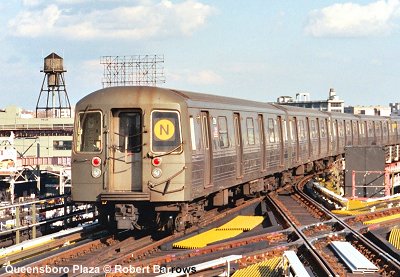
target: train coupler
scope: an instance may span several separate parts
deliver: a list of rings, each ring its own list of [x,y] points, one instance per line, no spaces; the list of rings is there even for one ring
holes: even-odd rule
[[[115,207],[115,218],[117,225],[117,229],[128,229],[132,230],[136,228],[137,229],[141,229],[141,225],[140,227],[138,223],[139,216],[139,212],[137,208],[134,205],[130,204],[116,204]]]

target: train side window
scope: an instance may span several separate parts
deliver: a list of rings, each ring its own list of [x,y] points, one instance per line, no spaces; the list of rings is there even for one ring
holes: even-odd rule
[[[190,127],[191,139],[192,149],[194,152],[197,148],[196,145],[196,141],[194,125],[194,120],[192,116],[191,115],[189,119]]]
[[[387,121],[384,121],[383,124],[383,134],[386,138],[388,135]]]
[[[298,122],[299,136],[300,140],[304,140],[304,139],[306,136],[305,131],[304,122],[303,120],[299,120]]]
[[[337,121],[333,121],[332,124],[332,137],[335,138],[336,138],[337,134]]]
[[[288,136],[287,123],[285,119],[282,120],[283,137],[283,141],[286,142],[288,141]]]
[[[83,112],[78,114],[78,130],[76,136],[76,152],[101,152],[102,146],[102,116],[100,111],[96,111],[94,112]]]
[[[344,132],[343,123],[344,122],[340,121],[338,123],[338,133],[339,137],[344,137]]]
[[[315,120],[311,120],[311,136],[313,139],[317,138],[317,132],[316,127]]]
[[[365,131],[364,122],[358,122],[359,128],[360,137],[364,137]]]
[[[275,139],[274,124],[274,120],[271,118],[269,118],[268,121],[268,126],[269,142],[273,143],[274,141],[275,143]]]
[[[351,129],[350,122],[348,121],[346,121],[345,125],[346,123],[346,136],[349,137],[351,136]]]
[[[227,124],[227,118],[224,116],[219,116],[218,119],[218,123],[219,141],[219,145],[221,148],[225,148],[229,147],[229,142]]]
[[[319,123],[320,121],[320,126],[321,138],[325,138],[326,137],[325,122],[324,120],[320,120]]]
[[[294,131],[293,120],[290,120],[289,123],[289,132],[291,141],[294,142],[295,140]]]
[[[372,137],[374,136],[373,133],[374,135],[373,129],[373,125],[371,121],[368,121],[367,125],[368,129],[368,137]]]
[[[358,132],[357,127],[358,126],[356,121],[352,121],[352,127],[353,139],[358,139],[359,136]]]
[[[376,121],[375,124],[375,129],[377,138],[379,136],[380,138],[381,134],[381,123],[380,121]]]
[[[275,135],[275,142],[279,143],[280,141],[280,126],[278,126],[278,122],[275,118],[273,121],[274,121]]]
[[[151,116],[151,124],[152,128],[151,137],[151,146],[152,152],[157,153],[164,153],[168,152],[175,153],[180,153],[182,150],[181,128],[180,125],[180,114],[176,111],[162,111],[158,110],[156,111],[152,111]]]
[[[398,138],[400,138],[400,121],[396,121],[395,124],[396,122],[396,127]]]
[[[246,121],[247,128],[247,132],[248,144],[251,145],[255,144],[254,129],[254,123],[253,118],[247,118]]]

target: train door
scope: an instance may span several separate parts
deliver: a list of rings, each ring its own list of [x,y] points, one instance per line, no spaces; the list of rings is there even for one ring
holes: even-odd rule
[[[117,109],[112,111],[111,151],[110,155],[112,160],[112,178],[111,176],[112,188],[116,191],[142,191],[142,114],[140,110]]]
[[[259,131],[260,147],[261,150],[260,153],[261,171],[265,171],[266,169],[265,145],[265,137],[264,122],[263,115],[259,113],[258,118]]]
[[[292,128],[291,133],[292,131],[293,144],[294,154],[296,164],[299,160],[299,133],[298,122],[297,117],[294,117],[292,122]]]
[[[314,147],[311,142],[312,140],[312,134],[310,126],[310,120],[307,116],[306,118],[306,127],[305,129],[307,134],[306,135],[307,142],[308,146],[308,158],[311,158],[313,155],[313,149]]]
[[[238,178],[242,178],[243,176],[243,154],[242,135],[241,130],[240,117],[239,113],[234,113],[234,123],[235,135],[235,139],[236,157],[237,155],[236,164],[236,177]]]
[[[339,141],[338,126],[337,120],[333,119],[335,120],[332,120],[332,130],[331,140],[332,150],[333,154],[337,154],[338,150]]]
[[[326,151],[328,152],[326,152],[329,156],[331,149],[331,144],[329,140],[330,134],[330,129],[329,125],[330,123],[329,119],[325,119],[325,126],[324,130],[325,128],[326,142]],[[321,128],[322,130],[322,125]]]
[[[279,141],[278,153],[281,153],[279,154],[279,158],[280,162],[279,165],[282,166],[284,165],[284,135],[284,131],[282,117],[280,116],[277,117],[278,123]]]
[[[367,144],[366,133],[366,125],[365,121],[361,121],[361,119],[358,123],[359,127],[358,125],[359,135],[359,139],[360,145],[365,145]]]
[[[206,111],[202,111],[201,114],[201,124],[203,149],[204,161],[204,187],[206,188],[211,186],[212,184],[212,152],[211,137],[209,121],[209,113]]]

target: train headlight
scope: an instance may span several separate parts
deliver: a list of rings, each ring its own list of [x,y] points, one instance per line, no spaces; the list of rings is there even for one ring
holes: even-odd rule
[[[101,169],[97,167],[93,167],[92,170],[91,175],[92,173],[92,177],[97,178],[99,178],[100,177],[102,172],[101,173]]]
[[[157,167],[158,168],[154,168],[152,171],[152,175],[154,178],[158,178],[161,177],[162,173],[162,170],[161,169]]]

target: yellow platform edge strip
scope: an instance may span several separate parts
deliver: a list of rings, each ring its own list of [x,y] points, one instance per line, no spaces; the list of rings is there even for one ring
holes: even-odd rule
[[[174,248],[193,249],[201,248],[206,246],[211,243],[223,240],[234,237],[242,233],[243,231],[247,231],[252,229],[263,222],[264,218],[263,216],[244,216],[240,215],[223,225],[217,228],[211,229],[207,231],[194,236],[175,243],[172,245]]]
[[[247,277],[251,276],[251,277],[272,276],[279,276],[280,273],[276,271],[276,269],[281,260],[281,257],[277,257],[261,262],[257,263],[242,269],[236,271],[232,276],[233,277]]]
[[[394,215],[383,217],[376,219],[371,220],[363,222],[364,225],[370,224],[374,224],[379,223],[386,221],[400,218],[400,214],[396,214]]]
[[[242,233],[244,231],[240,230],[219,230],[218,232],[215,228],[210,230],[181,241],[174,243],[172,247],[177,248],[196,249],[199,248],[204,247],[211,243],[222,240],[234,237]]]
[[[223,225],[217,228],[217,230],[246,230],[246,231],[250,230],[254,228],[263,222],[264,218],[263,216],[246,216],[240,215]]]
[[[391,230],[389,237],[389,243],[391,243],[395,248],[400,250],[400,230],[399,228],[395,228]]]

